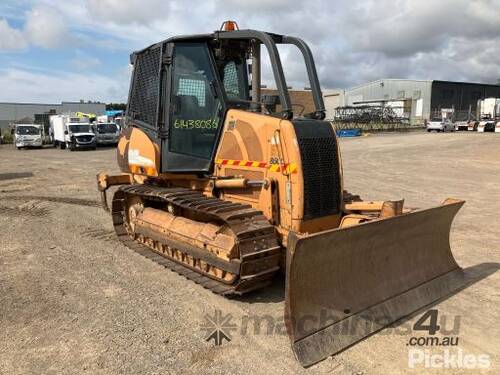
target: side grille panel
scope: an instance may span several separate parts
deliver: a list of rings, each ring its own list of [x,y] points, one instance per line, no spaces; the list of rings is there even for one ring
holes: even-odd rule
[[[128,116],[135,119],[142,121],[153,126],[156,126],[158,99],[160,82],[159,77],[161,50],[160,46],[155,48],[148,49],[136,55],[136,59],[134,65],[134,70],[132,86],[129,99]]]
[[[302,162],[304,181],[304,212],[303,216],[305,220],[331,215],[337,214],[341,212],[340,191],[341,187],[339,162],[336,137],[330,123],[317,120],[294,120],[293,122],[299,146]]]

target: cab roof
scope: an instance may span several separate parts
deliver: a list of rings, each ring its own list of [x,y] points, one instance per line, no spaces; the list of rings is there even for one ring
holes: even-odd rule
[[[150,49],[160,47],[162,44],[180,42],[191,42],[215,40],[219,39],[222,34],[224,35],[224,39],[251,39],[255,37],[255,35],[266,35],[272,38],[277,43],[281,43],[283,35],[251,29],[243,29],[245,30],[223,31],[214,31],[213,33],[184,35],[174,36],[153,44],[145,48],[133,52],[130,57],[130,60],[133,64],[133,57],[135,54],[139,54]]]

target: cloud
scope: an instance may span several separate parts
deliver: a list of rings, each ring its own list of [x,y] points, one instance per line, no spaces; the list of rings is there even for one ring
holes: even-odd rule
[[[431,52],[442,48],[446,48],[452,37],[461,36],[470,39],[497,37],[500,33],[500,0],[483,1],[455,0],[445,0],[435,1],[431,0],[405,1],[380,0],[375,2],[366,1],[364,6],[359,8],[350,7],[346,9],[344,16],[340,19],[341,33],[347,40],[352,48],[357,51],[376,52],[382,53],[389,57],[397,57],[414,55],[419,52]]]
[[[188,4],[183,0],[88,0],[77,2],[54,0],[37,0],[36,6],[30,1],[23,1],[23,8],[12,2],[12,7],[0,5],[0,10],[7,9],[11,15],[14,9],[24,9],[20,14],[25,14],[24,25],[12,27],[12,16],[7,21],[0,19],[0,50],[29,50],[28,44],[54,49],[69,62],[73,59],[70,70],[98,77],[94,71],[108,71],[120,61],[126,64],[130,52],[175,35],[213,32],[226,19],[236,20],[242,29],[249,28],[302,37],[310,46],[314,55],[322,88],[347,87],[382,78],[438,79],[493,83],[500,77],[500,55],[497,50],[500,43],[500,0],[361,0],[355,2],[351,0],[318,0],[305,2],[297,0],[256,0],[251,2],[240,0],[194,0]],[[282,60],[288,84],[296,88],[308,86],[301,55],[291,49],[282,49]],[[110,99],[126,95],[128,81],[111,74],[106,79]],[[271,87],[273,79],[272,73],[264,68],[263,77]],[[75,49],[80,49],[85,57],[75,56]],[[26,97],[31,95],[31,89],[25,85]],[[117,84],[111,85],[113,78]]]
[[[78,70],[89,70],[98,66],[101,65],[101,60],[98,58],[94,56],[90,56],[83,54],[77,54],[79,55],[71,60],[72,66],[73,66]]]
[[[169,2],[164,0],[129,0],[125,1],[119,0],[87,0],[86,5],[89,14],[101,23],[120,24],[124,25],[149,23],[155,20],[167,18],[169,10]]]
[[[38,46],[45,48],[55,48],[60,47],[70,40],[67,25],[64,16],[52,8],[44,5],[39,5],[34,7],[29,11],[27,13],[25,27],[24,31],[29,41]],[[72,20],[76,22],[78,20]]]
[[[323,88],[348,87],[380,78],[401,78],[434,79],[495,83],[500,76],[498,67],[499,55],[495,50],[500,44],[500,0],[469,1],[465,0],[444,0],[440,1],[422,0],[367,0],[356,2],[340,0],[335,2],[318,1],[300,5],[296,3],[282,9],[278,18],[264,10],[255,21],[258,25],[267,23],[272,31],[300,36],[311,45]],[[290,54],[283,57],[288,83],[300,88],[295,82],[304,82],[301,70],[297,68],[297,58]],[[249,17],[254,19],[255,12]]]
[[[292,1],[286,0],[255,0],[251,1],[241,0],[215,0],[216,6],[221,9],[227,10],[234,13],[246,13],[250,12],[253,13],[257,9],[263,13],[274,10],[283,10],[290,9]]]
[[[91,70],[102,64],[101,60],[97,56],[90,54],[85,51],[81,49],[76,49],[74,58],[70,60],[71,66],[75,68],[79,71],[86,71]]]
[[[15,28],[10,27],[9,23],[4,19],[0,19],[0,51],[8,51],[21,50],[27,48],[27,43],[23,35],[22,31]]]
[[[128,73],[128,69],[120,69],[113,77],[89,73],[82,74],[78,73],[62,73],[54,71],[50,72],[36,71],[18,68],[9,68],[5,69],[0,69],[0,87],[7,87],[10,89],[0,91],[0,101],[29,102],[51,102],[87,100],[97,100],[105,102],[113,101],[118,102],[126,101],[129,80]]]

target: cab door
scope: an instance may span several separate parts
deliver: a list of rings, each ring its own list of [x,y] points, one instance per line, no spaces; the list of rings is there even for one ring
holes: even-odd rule
[[[162,172],[207,172],[212,168],[214,155],[223,121],[224,106],[219,85],[214,67],[214,62],[211,52],[206,43],[200,42],[183,42],[173,44],[172,59],[167,80],[166,111],[166,120],[167,136],[162,142]]]

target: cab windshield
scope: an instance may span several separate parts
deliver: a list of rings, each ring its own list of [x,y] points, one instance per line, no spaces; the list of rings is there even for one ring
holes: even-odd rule
[[[16,128],[16,134],[21,135],[39,135],[40,133],[40,129],[36,127],[32,126],[19,126],[17,127]]]
[[[116,133],[118,130],[117,125],[113,123],[99,123],[101,124],[97,124],[96,128],[98,133],[105,134]]]
[[[74,125],[69,125],[69,128],[70,132],[75,133],[89,133],[90,131],[90,125],[88,124],[83,125],[81,124],[76,124]]]

